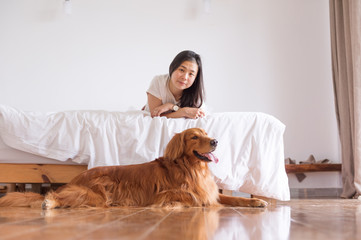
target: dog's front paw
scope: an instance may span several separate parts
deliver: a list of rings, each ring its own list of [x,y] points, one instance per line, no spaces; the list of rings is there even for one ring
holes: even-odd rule
[[[260,199],[251,199],[251,206],[254,207],[262,207],[260,208],[266,207],[268,206],[268,202],[265,201]]]
[[[52,199],[53,200],[49,199],[45,199],[42,204],[42,208],[43,210],[47,210],[52,209],[59,208],[59,207],[56,201]]]

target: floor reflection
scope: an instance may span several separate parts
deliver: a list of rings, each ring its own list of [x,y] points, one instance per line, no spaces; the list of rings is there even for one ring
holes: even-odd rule
[[[60,225],[67,230],[67,234],[63,233],[64,239],[70,238],[76,236],[80,239],[118,239],[120,235],[126,239],[185,239],[194,240],[219,239],[223,240],[232,239],[289,239],[291,211],[289,206],[279,206],[274,208],[269,207],[265,209],[255,208],[187,208],[173,209],[151,208],[121,208],[99,209],[59,209],[43,211],[41,215],[44,221],[39,222],[39,219],[32,221],[31,226],[38,225],[43,228],[46,224],[46,231],[32,231],[32,237],[37,237],[42,234],[57,239],[58,227]]]
[[[242,208],[222,209],[219,213],[219,226],[214,235],[213,239],[278,239],[280,240],[289,238],[291,211],[289,206],[281,206],[276,208],[262,209],[248,209]]]
[[[158,239],[162,236],[166,236],[166,229],[172,233],[172,239],[192,239],[196,240],[209,239],[219,239],[223,240],[232,239],[255,239],[259,240],[266,239],[277,239],[279,240],[288,239],[289,235],[290,227],[291,211],[289,206],[280,206],[279,207],[262,209],[256,208],[193,208],[178,210],[174,210],[159,226],[155,232],[154,230],[147,239]]]
[[[361,230],[361,201],[354,199],[297,199],[286,202],[278,202],[276,206],[270,206],[264,209],[252,208],[194,208],[172,209],[138,208],[111,208],[67,209],[42,210],[33,208],[0,208],[0,239],[51,239],[55,240],[76,239],[173,239],[195,239],[199,240],[208,239],[224,240],[231,239],[301,239],[327,239],[331,240],[346,239],[360,239]]]

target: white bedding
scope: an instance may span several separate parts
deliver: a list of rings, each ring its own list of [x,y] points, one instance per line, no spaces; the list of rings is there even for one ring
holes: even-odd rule
[[[0,163],[6,163],[27,164],[65,164],[78,165],[70,159],[66,161],[60,161],[53,159],[44,157],[30,153],[26,152],[10,147],[4,143],[1,136],[1,131],[0,134]]]
[[[215,113],[198,120],[186,119],[168,119],[164,117],[151,118],[148,113],[143,111],[121,112],[95,111],[34,112],[23,111],[4,105],[0,105],[0,132],[2,140],[10,147],[44,157],[64,161],[71,159],[75,162],[85,164],[90,168],[97,166],[137,164],[153,160],[162,155],[165,147],[174,134],[192,127],[200,127],[206,130],[209,136],[217,139],[219,143],[215,153],[219,159],[218,165],[210,162],[209,166],[219,186],[224,189],[233,190],[283,200],[289,200],[289,193],[288,180],[284,166],[283,137],[285,126],[277,119],[269,115],[261,113]]]

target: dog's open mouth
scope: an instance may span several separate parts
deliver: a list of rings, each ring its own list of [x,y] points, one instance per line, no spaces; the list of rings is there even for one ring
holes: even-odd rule
[[[198,152],[194,150],[193,152],[196,157],[204,161],[209,162],[213,162],[218,163],[219,160],[218,159],[212,152],[206,153],[198,153]]]

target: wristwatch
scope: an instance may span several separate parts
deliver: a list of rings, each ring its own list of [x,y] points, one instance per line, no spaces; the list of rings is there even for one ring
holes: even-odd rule
[[[179,106],[175,104],[172,108],[173,111],[178,111],[179,110]]]

